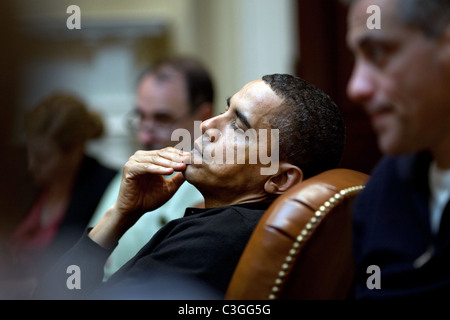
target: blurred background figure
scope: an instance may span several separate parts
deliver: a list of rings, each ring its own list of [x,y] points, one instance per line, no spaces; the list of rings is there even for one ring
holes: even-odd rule
[[[93,214],[106,187],[117,171],[106,167],[85,153],[86,142],[103,135],[103,124],[100,115],[89,110],[83,102],[76,97],[65,93],[55,93],[42,100],[34,110],[27,114],[25,121],[26,143],[29,169],[34,182],[39,190],[31,207],[12,233],[7,245],[10,263],[6,277],[10,285],[8,294],[10,298],[27,298],[27,294],[33,289],[34,281],[44,269],[75,243],[86,227]]]
[[[140,76],[136,94],[136,104],[128,119],[128,123],[142,149],[149,150],[154,150],[176,145],[179,141],[172,141],[171,136],[174,129],[185,128],[190,132],[192,139],[194,135],[194,120],[202,121],[212,116],[213,86],[212,79],[205,67],[195,58],[181,56],[168,58],[161,60],[154,65],[145,69]]]
[[[189,131],[191,138],[190,144],[193,148],[194,132],[194,121],[203,121],[211,117],[213,113],[213,107],[214,91],[212,78],[207,70],[197,59],[185,56],[177,56],[163,59],[152,66],[145,69],[139,78],[136,93],[136,106],[130,113],[127,121],[141,149],[150,150],[159,149],[169,146],[176,146],[180,141],[172,141],[171,137],[174,130],[182,128]],[[105,266],[105,278],[107,278],[135,255],[161,227],[169,221],[179,217],[184,211],[179,208],[203,207],[203,197],[195,187],[186,181],[172,198],[163,206],[141,217],[134,226],[124,234]],[[119,172],[110,184],[102,199],[90,224],[93,226],[116,200],[119,190],[121,179],[121,174]]]

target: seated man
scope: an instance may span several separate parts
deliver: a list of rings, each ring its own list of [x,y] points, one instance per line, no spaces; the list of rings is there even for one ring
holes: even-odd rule
[[[139,151],[125,164],[118,198],[101,219],[59,262],[40,283],[35,298],[171,298],[160,294],[174,284],[172,292],[180,298],[180,292],[187,291],[183,298],[190,298],[189,293],[195,286],[182,286],[192,281],[201,287],[207,288],[205,298],[223,297],[240,256],[257,222],[274,199],[302,180],[337,166],[341,159],[345,136],[344,126],[338,108],[327,95],[302,79],[289,75],[275,74],[250,82],[228,100],[225,112],[201,123],[202,134],[195,142],[195,148],[190,152],[169,148],[156,151]],[[184,217],[170,221],[126,264],[106,282],[102,282],[103,264],[124,233],[146,212],[156,209],[170,199],[185,180],[193,184],[204,196],[206,209],[187,208]],[[234,152],[231,160],[224,161],[220,156],[238,150],[245,152],[245,163],[235,161]],[[260,157],[251,162],[255,143]],[[246,134],[250,131],[256,132],[257,140]],[[261,157],[270,154],[270,165]],[[276,132],[267,139],[265,132]],[[169,180],[163,176],[175,173]],[[275,170],[268,170],[275,164]]]
[[[386,155],[374,170],[366,187],[355,204],[354,221],[354,253],[356,265],[356,299],[431,298],[447,297],[450,290],[450,117],[450,1],[432,0],[352,0],[348,20],[348,44],[355,54],[356,62],[348,87],[349,97],[363,106],[370,118],[381,151]],[[379,30],[367,28],[368,6],[378,6],[383,27]]]

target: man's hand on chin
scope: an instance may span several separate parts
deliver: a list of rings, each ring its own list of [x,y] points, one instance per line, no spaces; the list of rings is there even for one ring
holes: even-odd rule
[[[169,200],[185,180],[182,173],[186,168],[186,162],[189,162],[190,153],[170,147],[161,150],[145,151],[137,151],[127,162],[124,167],[120,189],[116,202],[106,212],[95,227],[90,231],[89,236],[93,241],[106,248],[112,248],[116,246],[119,239],[144,213],[157,209]],[[171,178],[167,179],[163,176],[176,172]]]

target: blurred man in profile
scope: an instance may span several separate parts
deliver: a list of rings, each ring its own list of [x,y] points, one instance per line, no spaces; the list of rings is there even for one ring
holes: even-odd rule
[[[356,0],[351,2],[348,20],[347,40],[356,57],[353,73],[348,84],[348,96],[365,107],[377,136],[379,148],[386,156],[376,168],[364,192],[360,195],[355,208],[354,248],[357,271],[356,298],[438,297],[447,296],[450,288],[450,129],[450,0]],[[369,29],[367,21],[371,15],[367,13],[368,7],[374,5],[379,8],[380,28]],[[378,286],[367,285],[369,266],[378,266],[380,273],[372,275],[378,278]]]

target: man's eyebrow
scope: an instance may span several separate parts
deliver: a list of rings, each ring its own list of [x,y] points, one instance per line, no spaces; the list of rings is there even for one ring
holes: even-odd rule
[[[365,35],[359,39],[358,39],[356,43],[357,47],[361,48],[365,48],[371,45],[376,44],[391,44],[395,41],[391,38],[393,37],[385,36],[379,36],[375,34],[369,34]]]
[[[370,44],[377,41],[375,39],[368,35],[366,35],[358,40],[357,43],[358,47],[362,48],[366,47]]]
[[[227,107],[230,107],[231,96],[226,99]]]

